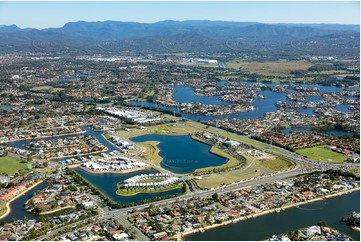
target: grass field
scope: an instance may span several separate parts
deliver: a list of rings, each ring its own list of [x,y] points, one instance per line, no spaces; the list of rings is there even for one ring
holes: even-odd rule
[[[64,90],[64,88],[55,88],[51,86],[37,86],[39,87],[34,87],[29,90],[34,91],[52,92],[53,93],[58,92]]]
[[[32,168],[31,163],[22,163],[21,160],[11,157],[7,156],[5,157],[0,157],[0,174],[5,174],[11,176],[9,175],[14,175],[15,173],[24,172],[27,170],[31,170]]]
[[[261,62],[246,62],[239,60],[233,60],[225,63],[227,68],[237,69],[241,69],[243,71],[249,71],[253,73],[267,75],[288,75],[292,71],[297,71],[306,70],[314,64],[304,61],[283,61]]]
[[[195,63],[192,65],[197,66],[203,67],[214,68],[218,68],[218,64],[214,63]]]
[[[184,125],[177,123],[176,126],[172,126],[172,124],[163,124],[154,126],[150,126],[143,129],[132,128],[131,131],[125,131],[121,130],[117,132],[122,136],[122,137],[127,139],[133,137],[140,136],[148,134],[152,134],[173,135],[182,135],[192,133],[198,131],[197,129]]]
[[[212,146],[209,152],[225,158],[228,160],[227,163],[219,166],[214,166],[198,169],[194,171],[197,172],[204,172],[209,170],[213,170],[215,168],[219,168],[219,169],[237,166],[240,162],[234,157],[230,155],[224,151],[215,146]],[[192,137],[193,139],[198,141],[200,142],[204,142],[203,140],[197,137],[193,136]]]
[[[297,150],[296,153],[303,155],[311,159],[318,161],[332,163],[343,163],[348,157],[342,154],[335,152],[332,151],[328,149],[323,146],[316,146],[318,147],[314,147]]]
[[[217,76],[217,78],[221,79],[223,81],[227,81],[232,78],[238,78],[241,76],[237,75],[220,75],[222,76]]]
[[[152,164],[159,166],[163,158],[160,156],[159,155],[159,151],[160,151],[157,146],[160,143],[157,141],[145,141],[147,142],[142,142],[137,144],[144,152],[144,159],[151,163]]]
[[[216,128],[210,126],[207,128],[206,129],[207,126],[201,123],[196,122],[192,121],[187,121],[186,124],[198,128],[197,132],[198,131],[202,130],[218,134],[240,142],[251,145],[260,149],[265,149],[270,150],[276,153],[280,153],[278,150],[268,146],[268,145],[251,139],[245,138],[239,135],[225,131],[216,129]]]
[[[6,203],[7,202],[1,202],[0,205],[0,217],[6,213],[7,212]]]
[[[267,175],[279,171],[291,169],[295,166],[288,161],[278,157],[275,159],[266,160],[262,159],[259,160],[252,157],[245,156],[247,160],[246,165],[239,169],[234,170],[210,175],[211,176],[204,176],[202,180],[196,180],[197,184],[202,188],[215,188],[222,185],[240,181],[240,180],[244,180],[253,178],[258,177],[262,175]]]

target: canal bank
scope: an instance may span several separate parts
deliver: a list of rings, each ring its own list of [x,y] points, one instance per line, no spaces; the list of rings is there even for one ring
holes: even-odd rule
[[[328,226],[345,234],[356,240],[360,240],[360,233],[341,222],[342,217],[353,211],[360,211],[360,193],[359,188],[347,192],[342,192],[338,193],[300,203],[296,203],[286,207],[283,207],[281,213],[276,213],[274,209],[269,210],[256,214],[251,215],[207,227],[204,229],[192,231],[188,233],[184,233],[177,237],[179,239],[194,241],[214,241],[218,240],[241,241],[249,241],[266,240],[273,235],[285,233],[314,225],[321,220],[326,221]],[[202,230],[204,233],[196,233]]]
[[[115,193],[118,189],[118,183],[123,183],[123,181],[129,178],[137,175],[154,173],[158,173],[158,171],[154,169],[145,169],[137,171],[127,173],[123,174],[105,173],[99,173],[99,174],[87,172],[87,171],[76,166],[73,170],[107,197],[112,200],[112,201],[122,205],[136,204],[146,200],[156,199],[168,196],[171,196],[184,193],[181,188],[176,188],[168,191],[149,193],[141,193],[131,196],[122,196]]]
[[[0,222],[7,222],[11,220],[12,218],[17,219],[24,219],[24,217],[26,217],[30,219],[35,219],[37,216],[33,213],[27,211],[25,207],[26,202],[31,198],[36,191],[41,190],[47,186],[47,182],[39,181],[22,192],[12,199],[8,201],[6,205],[7,207],[7,212],[0,218]]]

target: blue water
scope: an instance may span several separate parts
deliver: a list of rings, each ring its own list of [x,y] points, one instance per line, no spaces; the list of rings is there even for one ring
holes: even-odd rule
[[[65,82],[78,79],[80,77],[87,77],[92,75],[90,74],[86,74],[78,72],[75,73],[76,77],[66,77],[57,79],[55,82]]]
[[[73,77],[72,78],[64,77],[66,78],[61,78],[56,80],[56,82],[61,83],[61,82],[65,82],[73,80],[74,80],[78,79]]]
[[[356,134],[350,131],[345,130],[333,129],[335,130],[321,131],[321,133],[333,135],[339,137],[339,136],[348,135],[352,135]],[[311,131],[312,128],[310,127],[291,127],[283,130],[283,133],[288,134],[290,134],[292,132],[296,132]]]
[[[196,121],[201,120],[208,120],[228,118],[247,119],[253,119],[260,118],[267,112],[272,112],[278,109],[275,105],[276,101],[290,102],[286,98],[286,94],[295,91],[289,88],[288,92],[282,93],[265,90],[259,91],[258,94],[264,95],[265,99],[254,99],[253,105],[255,106],[255,110],[220,116],[207,116],[200,114],[181,113],[186,118],[191,119]],[[203,97],[195,96],[194,90],[190,87],[186,86],[176,86],[173,99],[177,102],[199,102],[205,104],[221,105],[222,106],[231,104],[228,102],[223,102],[216,96],[205,96]],[[299,84],[302,86],[310,88],[319,88],[324,92],[337,92],[343,90],[358,90],[359,87],[348,88],[332,86],[310,85]],[[179,109],[175,107],[168,107],[150,102],[141,102],[133,101],[129,104],[137,106],[147,106],[160,108],[167,110],[179,112]],[[316,113],[312,112],[317,108],[294,108],[303,114],[313,115]],[[349,112],[348,107],[351,105],[339,105],[337,106],[331,107],[342,112]],[[323,97],[307,97],[307,101],[321,101]],[[269,87],[280,85],[280,83],[272,83],[264,82],[263,84]],[[255,82],[249,81],[240,81],[239,84],[255,84]],[[224,86],[228,82],[222,81],[217,82],[217,86]]]
[[[297,132],[310,131],[311,129],[312,128],[304,127],[289,127],[291,128],[287,128],[282,131],[286,134],[289,134],[293,132]]]
[[[127,179],[136,175],[154,173],[159,172],[153,169],[136,171],[134,172],[123,174],[116,174],[108,173],[96,174],[88,172],[78,167],[78,168],[73,169],[85,179],[91,183],[96,187],[104,194],[114,201],[120,204],[124,204],[135,203],[142,200],[155,198],[156,197],[161,197],[167,195],[177,194],[182,192],[182,189],[180,188],[173,189],[169,191],[152,193],[145,193],[139,194],[132,196],[121,196],[116,194],[117,186],[118,183],[122,182]]]
[[[0,110],[9,111],[11,111],[12,106],[10,105],[0,105]]]
[[[58,136],[44,138],[40,138],[41,139],[46,141],[47,140],[52,140],[60,138],[65,138],[71,136],[76,136],[93,135],[100,143],[104,145],[108,148],[107,152],[111,152],[115,150],[120,150],[105,138],[101,135],[105,132],[101,131],[96,131],[92,130],[89,126],[82,126],[82,127],[86,132],[82,134],[80,134],[74,135],[74,134]],[[26,149],[25,144],[29,143],[33,141],[39,140],[39,138],[34,139],[22,140],[21,141],[9,142],[7,144],[14,147],[21,149]]]
[[[186,236],[184,240],[199,241],[263,241],[269,239],[273,235],[277,235],[283,233],[316,225],[320,221],[326,221],[327,226],[337,230],[349,236],[355,240],[360,242],[360,233],[357,231],[350,228],[340,221],[342,218],[354,211],[360,212],[360,191],[345,195],[300,206],[299,208],[291,208],[281,212],[264,215],[255,218],[242,221],[236,223],[208,230],[203,233],[197,233]]]
[[[337,137],[345,135],[349,135],[351,136],[357,134],[350,131],[344,130],[340,130],[336,129],[334,130],[324,131],[322,132],[328,134],[332,135],[337,136]]]
[[[33,195],[36,191],[44,189],[48,184],[45,182],[43,182],[38,185],[25,193],[15,200],[10,204],[11,212],[5,217],[1,219],[0,218],[0,222],[3,221],[8,222],[13,218],[17,220],[19,219],[23,219],[26,217],[30,219],[35,219],[38,217],[33,213],[31,213],[26,210],[25,205],[26,201],[33,197]]]
[[[211,147],[208,145],[194,140],[188,135],[158,135],[152,134],[148,135],[141,136],[135,137],[130,139],[135,142],[154,141],[159,141],[158,147],[160,151],[159,154],[163,159],[160,166],[170,171],[178,174],[182,174],[192,172],[199,168],[203,168],[213,166],[219,166],[226,163],[228,161],[226,159],[217,155],[213,154],[209,152]]]
[[[175,86],[174,89],[175,89],[174,96],[174,100],[181,103],[188,102],[198,102],[203,104],[212,105],[219,105],[223,106],[227,105],[231,105],[232,104],[228,102],[224,102],[219,99],[218,96],[196,96],[194,91],[193,88],[186,86]]]

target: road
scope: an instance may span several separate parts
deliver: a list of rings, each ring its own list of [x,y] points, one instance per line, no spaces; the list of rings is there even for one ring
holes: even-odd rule
[[[94,221],[101,221],[115,218],[119,220],[124,226],[133,231],[138,241],[139,240],[150,240],[128,221],[126,220],[125,215],[134,209],[144,209],[152,204],[160,206],[164,206],[177,201],[190,199],[196,197],[207,197],[212,195],[215,193],[220,193],[220,194],[238,190],[244,188],[257,186],[262,184],[275,182],[284,179],[302,174],[309,173],[316,170],[321,171],[329,169],[343,169],[346,167],[359,167],[360,163],[352,164],[327,164],[315,161],[309,159],[279,147],[261,142],[250,138],[249,137],[240,135],[245,141],[247,144],[247,140],[258,143],[260,149],[264,152],[283,157],[295,162],[296,166],[294,169],[265,176],[254,178],[224,186],[211,190],[197,190],[193,185],[190,193],[173,198],[131,207],[127,208],[113,210],[103,209],[104,213],[93,217]],[[42,240],[50,235],[54,235],[58,233],[63,233],[66,226],[52,231],[46,235],[38,237],[34,240]],[[98,197],[88,194],[88,197],[97,203],[99,207],[101,207]],[[79,224],[85,223],[87,221],[80,221],[67,226],[73,227]],[[311,165],[314,168],[304,168],[306,163]],[[229,132],[216,128],[215,129],[219,132],[229,133]],[[187,124],[187,125],[200,130],[207,130]],[[186,176],[182,176],[182,179],[186,179]],[[266,145],[266,149],[260,147],[264,147]]]
[[[154,202],[131,207],[120,209],[116,209],[109,211],[105,211],[103,214],[92,217],[93,220],[97,221],[101,221],[108,220],[112,218],[116,218],[120,220],[121,224],[135,232],[135,235],[138,240],[150,240],[145,235],[140,232],[137,228],[133,226],[124,218],[124,214],[130,212],[134,209],[143,209],[151,205],[164,206],[168,205],[177,201],[190,199],[196,197],[207,197],[213,195],[215,192],[220,194],[242,189],[243,188],[252,187],[260,185],[265,183],[269,183],[281,180],[290,177],[301,174],[301,171],[292,171],[288,171],[270,176],[242,181],[231,185],[220,187],[214,190],[200,191],[193,193],[191,193],[177,197]],[[65,234],[65,227],[69,226],[72,227],[76,226],[79,224],[84,224],[85,226],[86,221],[79,221],[61,228],[56,229],[45,235],[39,237],[34,240],[45,240],[48,236],[53,235],[53,236],[59,233]]]

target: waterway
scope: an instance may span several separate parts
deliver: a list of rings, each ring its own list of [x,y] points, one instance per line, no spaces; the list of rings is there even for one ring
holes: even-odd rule
[[[12,107],[11,105],[0,105],[0,110],[9,111],[11,111]]]
[[[16,200],[12,201],[10,205],[11,211],[7,216],[1,219],[0,218],[0,222],[4,221],[7,222],[11,220],[13,218],[17,220],[20,219],[24,219],[24,217],[26,217],[30,219],[35,219],[38,217],[34,213],[28,212],[25,207],[25,205],[26,201],[30,199],[36,191],[41,190],[48,186],[46,182],[43,182],[31,189],[16,199]]]
[[[335,129],[333,130],[321,131],[321,133],[323,133],[331,135],[337,136],[337,137],[345,135],[352,135],[350,136],[357,134],[350,131],[337,129]],[[291,127],[283,130],[283,131],[285,134],[289,134],[293,132],[300,132],[307,131],[311,131],[311,128],[309,127]]]
[[[77,76],[73,77],[66,77],[57,79],[55,82],[60,82],[58,83],[70,81],[72,80],[76,80],[80,78],[81,77],[87,77],[92,75],[88,74],[85,74],[77,72],[74,74]]]
[[[145,135],[131,138],[130,140],[134,142],[157,141],[159,142],[158,147],[160,151],[159,154],[163,159],[161,163],[161,167],[178,174],[182,174],[192,172],[197,169],[202,168],[213,166],[219,166],[223,164],[227,163],[227,159],[214,154],[210,152],[211,146],[192,139],[189,135],[164,135],[148,134],[150,135]]]
[[[266,90],[259,91],[257,94],[261,94],[266,98],[262,99],[254,99],[252,105],[256,106],[254,110],[221,116],[208,116],[200,114],[181,113],[186,118],[191,119],[196,121],[201,120],[224,119],[222,118],[253,119],[260,118],[267,112],[273,112],[278,109],[275,105],[276,101],[288,102],[292,102],[286,98],[287,93],[294,92],[293,88],[288,90],[289,91],[283,93]],[[193,88],[186,86],[174,86],[175,91],[172,98],[177,102],[183,103],[184,102],[197,102],[205,104],[220,105],[222,106],[231,104],[232,103],[222,101],[216,96],[196,96]],[[324,92],[337,92],[343,90],[357,90],[359,87],[348,88],[332,86],[311,85],[299,84],[295,84],[309,88],[319,88]],[[179,112],[178,107],[169,107],[151,102],[144,102],[132,101],[129,105],[142,106],[147,106],[160,108],[172,111]],[[294,108],[303,114],[314,115],[313,111],[317,108]],[[349,112],[348,107],[351,105],[339,105],[331,107],[341,112]],[[323,100],[322,97],[307,97],[307,101],[319,101]],[[280,85],[280,83],[262,83],[269,87]],[[217,86],[225,86],[227,82],[223,81],[217,82]],[[240,84],[254,84],[257,82],[241,81]]]
[[[169,191],[160,192],[152,193],[142,193],[132,196],[121,196],[116,194],[117,186],[118,183],[122,182],[127,179],[136,175],[153,173],[157,173],[159,172],[153,169],[136,171],[134,172],[123,174],[101,173],[102,174],[91,173],[86,171],[78,167],[73,169],[85,179],[92,184],[104,194],[114,201],[120,204],[124,204],[135,203],[147,199],[152,199],[156,197],[161,197],[167,195],[171,195],[175,194],[182,193],[182,189],[180,188],[173,189]]]
[[[71,136],[76,136],[93,135],[100,143],[104,145],[108,148],[107,152],[111,152],[115,150],[119,150],[119,149],[106,139],[103,135],[104,131],[96,131],[92,129],[88,126],[82,126],[82,127],[85,131],[85,133],[79,134],[73,134],[58,136],[43,138],[39,138],[23,140],[12,142],[8,142],[7,144],[11,146],[15,147],[19,149],[26,149],[25,145],[33,141],[40,140],[54,140],[60,138],[65,138]]]
[[[349,236],[355,240],[360,242],[360,233],[357,231],[352,229],[341,222],[342,217],[354,211],[360,212],[360,193],[359,191],[336,197],[325,200],[301,206],[298,208],[291,208],[281,212],[282,213],[273,213],[242,221],[232,224],[208,230],[202,233],[197,233],[189,235],[184,238],[185,240],[198,241],[261,241],[266,240],[274,235],[285,233],[289,231],[297,230],[315,225],[320,221],[326,221],[327,226],[337,230]]]

